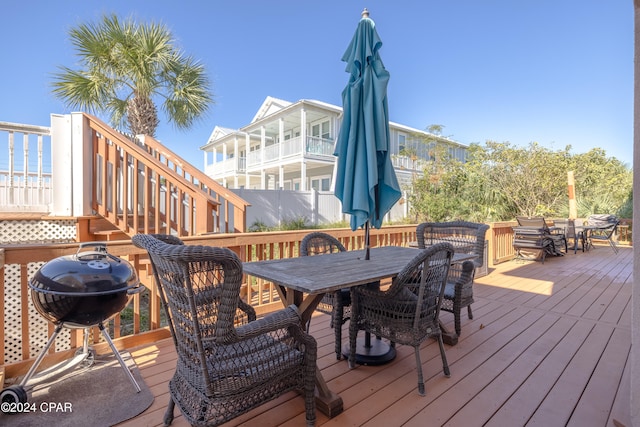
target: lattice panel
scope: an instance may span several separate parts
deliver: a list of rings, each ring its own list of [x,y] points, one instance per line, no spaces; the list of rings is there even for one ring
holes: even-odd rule
[[[5,349],[4,356],[4,364],[15,362],[22,360],[22,354],[21,349],[22,341],[21,337],[22,327],[21,315],[22,311],[20,283],[20,265],[13,264],[4,266],[4,279],[5,283],[4,298],[4,345]]]
[[[19,264],[8,264],[3,267],[5,272],[4,319],[4,344],[5,348],[4,359],[5,364],[16,362],[23,360],[22,349],[22,335],[23,325],[22,318],[25,307],[21,302],[21,277]],[[35,357],[41,352],[49,338],[49,322],[37,312],[29,297],[26,305],[28,324],[28,345],[29,357]],[[55,346],[56,351],[64,350],[71,348],[71,330],[63,329],[56,339]],[[29,263],[27,267],[28,277],[32,276],[45,262]]]
[[[27,310],[28,310],[29,352],[30,357],[33,357],[40,353],[40,352],[48,340],[49,335],[48,330],[48,326],[49,322],[42,317],[36,310],[29,296]],[[29,278],[33,276],[38,269],[45,263],[43,261],[38,263],[30,263],[27,265],[28,275]]]
[[[76,226],[74,220],[69,219],[67,220],[8,220],[0,221],[0,244],[15,244],[38,243],[61,243],[74,242],[76,238]]]

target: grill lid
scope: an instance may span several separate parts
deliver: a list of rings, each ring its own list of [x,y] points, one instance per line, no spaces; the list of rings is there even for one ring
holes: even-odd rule
[[[102,295],[121,292],[138,287],[139,282],[135,271],[128,262],[117,257],[107,253],[105,242],[88,242],[80,245],[76,254],[56,258],[44,264],[35,274],[29,284],[32,289],[38,292],[57,295],[62,294],[69,296]],[[82,250],[89,246],[94,246],[94,250]]]

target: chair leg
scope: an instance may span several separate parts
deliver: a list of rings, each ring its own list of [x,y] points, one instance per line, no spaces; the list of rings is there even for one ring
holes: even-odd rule
[[[174,398],[170,396],[170,400],[167,406],[167,408],[164,417],[164,426],[168,426],[172,424],[174,417],[174,413],[175,403],[173,399]]]
[[[438,334],[438,342],[440,350],[442,360],[443,364],[443,371],[446,377],[450,377],[450,372],[446,356],[443,342],[442,333]]]
[[[461,309],[462,308],[458,307],[454,310],[454,322],[456,335],[460,336],[461,334]]]
[[[332,315],[333,319],[332,322],[335,333],[335,351],[337,360],[341,360],[342,356],[341,344],[342,342],[342,336],[343,314],[344,310],[342,305],[335,305]]]
[[[609,243],[612,248],[613,249],[615,254],[618,254],[618,249],[615,243],[612,239],[609,239]]]
[[[425,387],[422,368],[420,353],[420,346],[418,345],[414,347],[415,358],[416,360],[416,367],[418,378],[418,394],[421,396],[425,396]]]
[[[472,320],[473,319],[473,315],[471,305],[468,305],[467,308],[468,314],[468,318]]]
[[[353,321],[353,317],[352,318],[349,327],[349,343],[350,345],[348,362],[349,368],[352,369],[356,367],[356,357],[357,335],[358,331],[357,327]],[[351,315],[353,316],[353,311]]]

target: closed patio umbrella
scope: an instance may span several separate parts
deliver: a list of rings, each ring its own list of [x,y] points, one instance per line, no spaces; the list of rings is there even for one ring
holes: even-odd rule
[[[335,193],[342,203],[342,211],[351,215],[350,226],[353,231],[360,227],[365,227],[366,259],[369,259],[369,226],[380,228],[385,215],[401,197],[401,193],[397,178],[389,156],[389,145],[390,139],[387,94],[387,86],[390,76],[383,64],[379,54],[382,42],[376,30],[374,21],[370,19],[367,9],[365,9],[352,40],[342,58],[347,63],[346,70],[350,75],[348,83],[342,93],[343,105],[343,119],[334,154],[338,157],[335,184]]]
[[[387,94],[387,86],[390,75],[385,68],[379,54],[382,42],[376,30],[374,21],[370,19],[368,11],[364,9],[362,16],[352,40],[342,58],[347,63],[346,70],[350,75],[348,83],[342,92],[343,108],[342,124],[334,153],[337,157],[335,185],[335,195],[342,201],[342,212],[351,215],[350,224],[352,231],[363,226],[365,230],[365,261],[370,259],[369,226],[380,228],[385,215],[401,197],[401,192],[389,154],[389,145],[390,139]],[[371,341],[370,334],[366,333],[364,343],[358,342],[356,359],[358,363],[371,364],[385,363],[395,358],[395,349],[380,340]],[[342,354],[349,353],[346,348]]]

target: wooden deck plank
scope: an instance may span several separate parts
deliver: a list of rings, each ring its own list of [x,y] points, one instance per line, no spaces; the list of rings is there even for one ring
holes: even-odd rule
[[[442,378],[441,374],[437,377],[427,374],[434,369],[429,370],[429,361],[425,373],[427,395],[423,397],[417,395],[415,373],[396,385],[405,389],[404,397],[394,402],[389,402],[390,406],[365,425],[395,425],[407,422],[417,413],[421,411],[436,398],[440,404],[446,405],[447,399],[441,396],[459,381],[463,379],[517,336],[528,325],[540,318],[543,314],[521,309],[512,311],[503,318],[505,324],[491,323],[481,331],[485,334],[491,334],[490,338],[482,340],[482,333],[477,333],[468,339],[473,342],[466,349],[459,345],[446,353],[451,367],[451,378]],[[492,333],[496,329],[501,329],[499,334]]]
[[[498,384],[502,387],[507,385],[499,380],[504,372],[531,346],[531,342],[534,342],[558,320],[549,316],[542,316],[532,323],[524,332],[517,335],[497,352],[473,369],[460,381],[435,401],[413,416],[406,426],[419,426],[424,417],[437,411],[436,421],[438,425],[464,425],[470,420],[481,422],[477,415],[465,419],[466,414],[461,412],[461,408],[465,408],[478,397],[489,384]],[[485,407],[480,416],[486,416],[490,414],[489,407]],[[452,418],[460,414],[457,421]]]
[[[460,404],[460,408],[448,419],[445,425],[452,426],[464,425],[470,420],[474,420],[480,423],[485,423],[499,410],[502,403],[508,400],[511,396],[529,376],[533,374],[535,367],[539,365],[553,348],[568,332],[576,322],[565,318],[560,318],[540,333],[536,338],[529,333],[525,337],[533,342],[521,351],[514,360],[481,390],[466,402]],[[479,381],[470,376],[464,381]],[[461,389],[458,394],[465,395],[467,390]],[[546,316],[542,319],[550,320],[552,316]],[[484,385],[487,381],[480,381]]]
[[[567,425],[574,410],[592,374],[594,369],[612,334],[612,329],[604,325],[596,325],[593,329],[578,350],[562,374],[558,379],[557,383],[548,394],[535,413],[526,425],[535,426]]]
[[[486,424],[487,427],[520,426],[525,425],[528,420],[538,409],[540,404],[549,392],[557,382],[558,378],[564,371],[571,359],[593,327],[585,323],[575,322],[571,329],[553,348],[536,368],[532,374],[528,376],[520,386],[489,420]]]
[[[617,391],[621,384],[623,372],[620,372],[619,367],[627,364],[631,344],[627,338],[629,334],[620,330],[614,330],[594,371],[590,378],[586,388],[581,396],[567,425],[579,427],[591,424],[605,426],[614,405],[614,399]]]
[[[443,374],[437,342],[430,340],[420,348],[427,392],[425,397],[418,396],[413,348],[397,346],[398,357],[384,366],[361,366],[349,370],[346,360],[336,360],[334,350],[334,332],[329,326],[329,316],[322,314],[313,317],[309,330],[318,341],[318,364],[330,388],[343,397],[345,411],[332,419],[317,412],[317,426],[422,426],[426,425],[473,426],[573,425],[590,427],[613,426],[613,419],[625,425],[630,426],[629,358],[631,343],[632,248],[621,247],[618,256],[604,246],[588,252],[548,258],[545,262],[509,262],[493,267],[488,275],[477,279],[474,291],[473,320],[462,314],[462,334],[456,346],[445,347],[452,375],[447,379]],[[120,427],[160,426],[169,397],[167,384],[175,368],[175,354],[171,338],[160,342],[131,350],[145,380],[156,397],[151,407],[138,417],[125,423]],[[227,423],[225,427],[238,426],[259,427],[304,425],[304,407],[302,399],[296,393],[289,393]],[[449,313],[441,313],[445,326],[452,327],[454,317]],[[188,424],[177,411],[173,426],[182,427]],[[343,341],[348,339],[348,323],[343,326]]]

